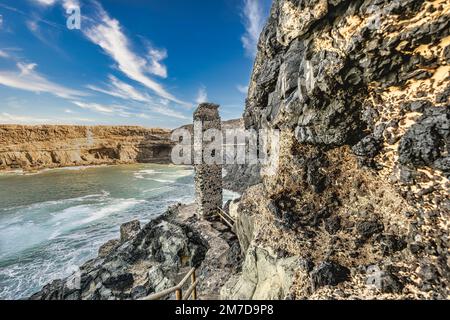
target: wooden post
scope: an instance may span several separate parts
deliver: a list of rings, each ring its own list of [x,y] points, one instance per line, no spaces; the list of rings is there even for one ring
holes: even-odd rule
[[[177,289],[176,292],[176,300],[182,300],[182,291],[181,289]]]
[[[192,293],[192,300],[197,300],[197,290],[196,286],[195,286]],[[191,280],[192,284],[195,284],[196,280],[196,272],[194,271],[191,276]]]

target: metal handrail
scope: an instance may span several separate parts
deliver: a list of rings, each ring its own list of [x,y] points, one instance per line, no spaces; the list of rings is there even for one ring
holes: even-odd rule
[[[174,292],[176,295],[176,300],[188,300],[192,296],[193,300],[197,300],[197,286],[199,281],[196,277],[196,268],[192,268],[185,276],[180,282],[179,284],[173,287],[166,289],[162,291],[148,296],[140,299],[141,300],[159,300],[166,297]],[[191,277],[191,285],[184,296],[182,294],[182,289],[185,284],[189,279]]]

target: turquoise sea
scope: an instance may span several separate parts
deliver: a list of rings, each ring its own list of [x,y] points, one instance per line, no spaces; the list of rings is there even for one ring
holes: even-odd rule
[[[165,165],[144,164],[134,165],[54,169],[26,175],[17,173],[0,174],[0,299],[16,299],[29,296],[50,281],[68,276],[76,270],[78,266],[97,255],[98,248],[107,241],[119,237],[119,228],[121,224],[137,218],[144,224],[163,213],[169,205],[179,202],[188,203],[194,201],[193,171],[191,167]],[[235,193],[225,191],[224,201],[238,197]]]

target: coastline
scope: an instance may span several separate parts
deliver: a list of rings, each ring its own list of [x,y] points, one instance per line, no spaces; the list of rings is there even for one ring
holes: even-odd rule
[[[157,129],[149,129],[141,127],[117,126],[34,126],[0,125],[0,171],[22,169],[27,172],[49,168],[71,167],[79,166],[125,164],[134,163],[160,163],[165,164],[169,162],[173,143],[170,138],[171,130]]]

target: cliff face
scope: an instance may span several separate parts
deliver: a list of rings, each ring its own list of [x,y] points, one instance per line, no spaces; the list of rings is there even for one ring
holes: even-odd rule
[[[237,229],[242,248],[246,253],[242,274],[230,280],[222,291],[222,297],[231,299],[309,298],[449,298],[450,272],[449,246],[450,102],[450,2],[446,0],[429,1],[409,0],[396,1],[380,0],[353,1],[337,0],[275,0],[269,20],[261,36],[245,112],[246,128],[281,129],[281,137],[277,143],[280,147],[275,175],[264,169],[263,184],[248,189],[233,213],[237,220]]]
[[[147,129],[140,127],[114,126],[34,126],[0,125],[0,169],[16,169],[20,168],[28,170],[69,166],[90,165],[144,162],[169,162],[172,145],[170,138],[170,131],[161,129]]]

